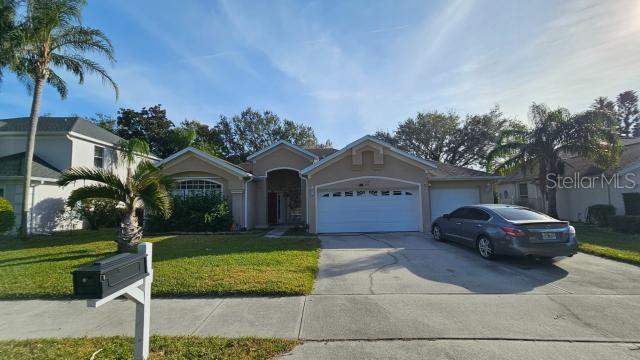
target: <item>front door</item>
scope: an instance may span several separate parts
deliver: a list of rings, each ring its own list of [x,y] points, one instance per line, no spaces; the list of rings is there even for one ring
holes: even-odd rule
[[[278,222],[278,193],[274,192],[268,192],[267,207],[267,211],[268,223],[271,224],[277,224]]]

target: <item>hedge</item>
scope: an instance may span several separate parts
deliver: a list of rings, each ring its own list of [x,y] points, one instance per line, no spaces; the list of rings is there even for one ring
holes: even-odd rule
[[[610,223],[613,230],[617,232],[637,234],[640,234],[640,216],[624,216],[618,215],[620,216],[612,216],[610,219]]]
[[[14,227],[15,221],[15,217],[14,210],[11,204],[4,198],[0,197],[0,235],[10,230]]]
[[[609,226],[610,223],[609,218],[617,213],[614,206],[606,204],[597,204],[588,207],[587,212],[587,217],[586,219],[588,223],[595,224],[599,226]]]
[[[640,193],[637,192],[633,193],[622,193],[625,209],[625,215],[638,216],[640,215]]]

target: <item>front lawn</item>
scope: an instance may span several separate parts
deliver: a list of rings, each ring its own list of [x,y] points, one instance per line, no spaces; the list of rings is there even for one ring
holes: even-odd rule
[[[300,342],[294,340],[259,338],[241,338],[157,336],[152,336],[150,340],[150,360],[170,359],[270,359],[290,351]],[[133,352],[133,338],[120,336],[109,337],[47,339],[21,340],[0,341],[0,359],[7,359],[23,360],[53,359],[83,360],[90,359],[131,359]]]
[[[640,234],[625,234],[614,232],[608,229],[596,227],[592,225],[576,224],[571,224],[576,227],[577,237],[580,244],[580,251],[587,253],[633,264],[640,265]]]
[[[298,295],[310,293],[318,267],[319,241],[315,238],[265,238],[263,231],[239,235],[174,235],[152,236],[143,240],[153,242],[155,276],[152,290],[155,297],[250,295]],[[25,241],[10,239],[0,239],[0,298],[8,299],[23,298],[67,298],[72,296],[71,271],[102,257],[111,256],[116,250],[116,243],[111,240],[116,236],[114,228],[97,231],[79,231],[72,234],[58,234],[51,236],[37,236]]]

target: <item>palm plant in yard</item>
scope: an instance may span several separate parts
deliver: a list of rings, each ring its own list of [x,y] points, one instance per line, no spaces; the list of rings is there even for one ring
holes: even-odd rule
[[[571,115],[568,110],[561,108],[553,110],[542,104],[534,104],[530,107],[530,114],[533,124],[533,128],[527,128],[508,130],[502,132],[494,149],[489,153],[488,158],[489,169],[504,174],[514,170],[526,168],[538,170],[538,182],[544,199],[547,203],[547,212],[550,216],[557,217],[556,196],[557,189],[554,185],[563,169],[563,158],[570,156],[579,156],[592,161],[603,169],[611,168],[619,162],[621,148],[619,136],[612,125],[614,121],[611,114],[605,111],[590,110],[576,115]]]
[[[30,124],[25,155],[25,172],[22,204],[28,204],[31,170],[40,106],[44,85],[48,84],[55,88],[62,98],[67,97],[68,91],[66,83],[56,71],[65,70],[78,78],[79,82],[83,84],[86,74],[95,74],[106,84],[110,85],[118,95],[117,85],[101,65],[84,55],[90,53],[104,56],[109,62],[114,63],[113,48],[108,38],[99,30],[80,25],[82,7],[86,4],[86,0],[31,0],[25,1],[13,0],[7,2],[13,10],[19,5],[24,5],[25,9],[18,9],[17,13],[22,16],[13,26],[8,37],[10,41],[5,41],[11,46],[3,46],[2,64],[14,72],[25,84],[33,96],[30,115]],[[24,238],[27,234],[27,209],[25,205],[22,210],[20,235]]]
[[[79,180],[88,180],[96,183],[73,190],[67,200],[67,206],[71,207],[75,206],[77,202],[88,199],[109,199],[118,201],[126,210],[125,215],[120,225],[117,241],[119,251],[133,251],[142,237],[142,229],[139,225],[136,215],[136,209],[142,205],[144,209],[159,213],[166,219],[171,215],[172,205],[169,190],[173,181],[170,177],[161,174],[160,169],[147,160],[142,160],[135,164],[137,157],[149,154],[149,146],[144,141],[133,139],[121,143],[118,151],[122,161],[126,167],[126,175],[123,180],[111,170],[81,167],[69,169],[63,172],[57,183],[62,187]]]

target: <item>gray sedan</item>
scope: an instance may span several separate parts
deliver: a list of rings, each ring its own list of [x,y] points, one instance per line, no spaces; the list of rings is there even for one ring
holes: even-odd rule
[[[432,233],[436,241],[450,240],[476,248],[479,254],[486,259],[491,259],[498,255],[530,256],[542,258],[550,258],[558,256],[572,256],[577,252],[578,244],[576,239],[575,228],[566,221],[561,221],[531,209],[513,205],[487,204],[461,207],[450,213],[437,218],[432,225]]]

